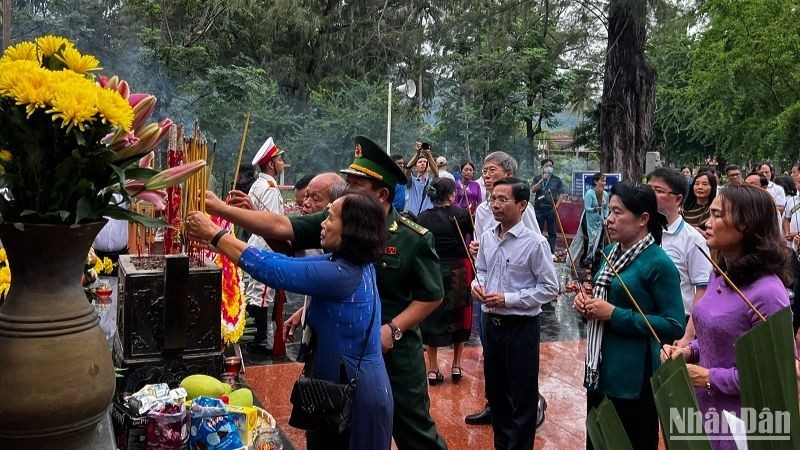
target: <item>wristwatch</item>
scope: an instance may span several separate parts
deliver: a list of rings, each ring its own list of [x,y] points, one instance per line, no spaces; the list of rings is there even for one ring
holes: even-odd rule
[[[389,326],[392,331],[392,334],[394,341],[398,341],[402,338],[403,334],[403,332],[393,321],[389,321],[387,325]]]

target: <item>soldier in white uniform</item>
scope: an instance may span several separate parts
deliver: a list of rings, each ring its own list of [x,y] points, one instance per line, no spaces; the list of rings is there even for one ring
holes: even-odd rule
[[[284,164],[282,157],[283,151],[278,148],[270,137],[261,147],[252,162],[253,165],[259,167],[260,171],[256,180],[251,187],[248,194],[253,205],[256,210],[267,211],[284,215],[284,206],[282,196],[275,177],[283,172]],[[268,309],[269,305],[274,303],[276,290],[256,280],[245,274],[244,278],[247,303],[247,312],[255,321],[257,329],[254,339],[247,348],[250,353],[271,354],[274,338],[274,330],[270,333]],[[261,249],[270,249],[266,241],[260,236],[253,234],[248,240],[248,245]]]

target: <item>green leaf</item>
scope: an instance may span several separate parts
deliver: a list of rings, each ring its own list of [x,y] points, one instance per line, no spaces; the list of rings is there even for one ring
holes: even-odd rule
[[[124,185],[126,179],[125,172],[119,167],[115,165],[111,164],[108,165],[110,166],[115,173],[121,185]]]
[[[147,168],[134,167],[125,170],[124,172],[126,180],[127,179],[146,181],[150,179],[150,178],[159,173],[159,171],[153,169]]]
[[[160,219],[152,218],[142,215],[130,210],[119,207],[112,207],[102,211],[102,215],[111,218],[121,220],[126,220],[130,222],[138,223],[149,228],[156,228],[169,226],[168,223]]]
[[[76,214],[75,223],[79,223],[86,218],[91,217],[96,217],[96,213],[95,215],[93,209],[92,199],[86,196],[82,196],[78,201],[76,207]]]
[[[788,434],[790,439],[784,441],[748,440],[748,448],[752,450],[771,449],[795,449],[794,444],[800,442],[800,412],[798,406],[798,394],[795,364],[793,330],[790,310],[788,307],[769,317],[764,323],[756,325],[735,343],[736,365],[739,377],[741,403],[743,408],[752,408],[757,414],[766,411],[788,413],[789,425],[783,434]]]
[[[691,417],[691,413],[699,411],[693,387],[690,382],[686,365],[683,359],[668,359],[655,372],[651,378],[655,402],[667,446],[671,450],[711,450],[710,443],[705,435],[704,429],[696,430],[689,429],[681,430],[673,423],[673,419],[682,421],[687,424]],[[679,415],[674,419],[670,413],[675,412]],[[681,440],[687,436],[691,436],[692,440]]]
[[[590,440],[595,448],[599,450],[634,450],[628,438],[618,414],[615,409],[612,403],[606,396],[596,408],[588,412],[586,425]]]
[[[77,128],[73,128],[73,135],[76,141],[79,146],[85,146],[87,143],[85,137],[84,137],[82,132],[76,127]]]

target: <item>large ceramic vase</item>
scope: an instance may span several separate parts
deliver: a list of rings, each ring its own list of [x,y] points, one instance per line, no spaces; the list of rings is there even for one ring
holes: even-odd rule
[[[82,272],[91,244],[106,221],[82,225],[0,224],[0,238],[6,250],[11,271],[11,288],[5,301],[0,308],[0,449],[89,449],[89,439],[111,403],[115,386],[114,371],[110,350],[99,324],[98,315],[85,296],[81,283]]]

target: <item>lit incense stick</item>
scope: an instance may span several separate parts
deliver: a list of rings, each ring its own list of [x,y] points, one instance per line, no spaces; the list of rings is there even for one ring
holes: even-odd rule
[[[470,253],[465,241],[465,239],[457,220],[454,216],[450,218],[454,221],[460,238],[468,257],[475,279],[480,287],[483,288],[483,287],[479,280],[475,263],[471,253]]]
[[[233,180],[232,186],[235,187],[238,180],[239,168],[240,167],[243,154],[246,142],[250,119],[251,119],[251,111],[248,111],[247,113],[241,141],[240,147],[237,164],[235,168],[235,172]]]

